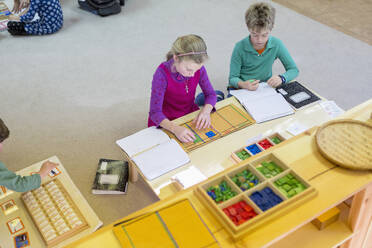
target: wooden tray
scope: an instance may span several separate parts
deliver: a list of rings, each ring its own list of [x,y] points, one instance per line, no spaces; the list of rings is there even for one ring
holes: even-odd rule
[[[284,214],[297,206],[302,204],[314,197],[317,193],[316,189],[309,184],[310,183],[303,178],[272,153],[268,154],[260,157],[248,163],[243,161],[238,167],[231,171],[218,176],[216,176],[206,181],[196,188],[195,193],[203,203],[221,223],[227,230],[234,240],[237,240],[248,232],[252,231],[256,228],[267,223]],[[234,224],[226,214],[223,209],[240,201],[244,201],[254,209],[257,214],[258,215],[239,225]],[[250,195],[256,191],[261,190],[266,187],[268,187],[274,191],[283,201],[275,206],[263,212],[258,205],[253,201],[251,200]],[[289,173],[306,186],[305,190],[289,198],[278,189],[275,185],[275,181],[288,175]],[[215,202],[206,192],[210,186],[218,185],[222,181],[226,181],[228,185],[237,195],[228,200],[218,203]],[[259,182],[256,186],[244,191],[235,184],[231,178],[235,175],[244,170],[248,170],[259,177]],[[270,178],[266,178],[256,169],[262,164],[260,163],[268,161],[273,161],[284,170],[282,172]]]
[[[351,169],[372,170],[372,125],[366,122],[344,119],[329,122],[320,127],[317,132],[315,137],[317,146],[320,152],[324,157],[337,165]]]

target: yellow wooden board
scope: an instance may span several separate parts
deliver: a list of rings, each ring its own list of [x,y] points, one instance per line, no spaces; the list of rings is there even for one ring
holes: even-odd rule
[[[150,247],[155,244],[156,244],[160,247],[168,248],[166,247],[175,247],[175,246],[169,234],[163,225],[157,213],[154,213],[150,215],[130,223],[123,225],[114,228],[114,232],[123,247],[139,247],[137,248],[146,247]]]
[[[191,130],[195,134],[196,138],[194,142],[186,143],[182,143],[177,140],[184,149],[185,151],[189,152],[195,149],[229,134],[233,132],[237,131],[254,123],[255,122],[248,113],[240,109],[232,104],[230,104],[217,110],[211,114],[211,125],[209,128],[198,130],[192,120],[181,124],[183,126]],[[169,132],[166,131],[171,138],[175,138],[175,136]]]
[[[183,200],[153,213],[146,214],[144,215],[117,226],[114,229],[114,233],[120,242],[122,247],[134,247],[138,248],[143,247],[151,247],[155,244],[159,247],[191,247],[195,248],[210,247],[219,247],[218,243],[199,215],[191,204],[189,200]]]
[[[194,210],[189,201],[183,201],[171,207],[158,212],[162,218],[171,232],[177,244],[179,244],[179,247],[208,247],[211,245],[216,243],[216,241],[208,230],[203,222],[201,224],[201,220],[196,211]]]

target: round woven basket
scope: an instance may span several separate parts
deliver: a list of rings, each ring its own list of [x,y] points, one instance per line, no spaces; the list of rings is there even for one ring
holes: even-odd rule
[[[317,146],[321,154],[327,159],[340,166],[352,169],[372,170],[372,125],[366,122],[345,119],[343,120],[330,121],[319,128],[315,137]]]

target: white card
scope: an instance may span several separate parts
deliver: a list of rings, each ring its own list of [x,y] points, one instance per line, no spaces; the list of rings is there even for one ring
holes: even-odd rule
[[[118,184],[119,180],[119,176],[117,175],[110,175],[102,174],[99,179],[99,183],[102,184]]]
[[[101,165],[100,169],[102,170],[106,170],[107,168],[107,162],[102,162]]]
[[[287,129],[288,132],[295,136],[307,130],[308,128],[307,126],[296,121],[297,122],[292,123]]]

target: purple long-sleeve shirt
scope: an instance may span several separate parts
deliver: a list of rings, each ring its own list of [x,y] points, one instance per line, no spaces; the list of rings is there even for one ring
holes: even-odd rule
[[[163,103],[164,96],[167,88],[167,83],[166,72],[159,66],[154,74],[152,84],[152,88],[150,104],[150,110],[149,112],[150,118],[158,127],[162,121],[167,118],[162,111]],[[216,103],[216,94],[209,80],[206,70],[203,65],[200,70],[200,78],[199,85],[205,96],[205,104],[209,104],[214,107]],[[188,79],[185,77],[176,71],[172,67],[174,60],[172,59],[163,63],[170,72],[172,77],[176,82],[183,83]]]

